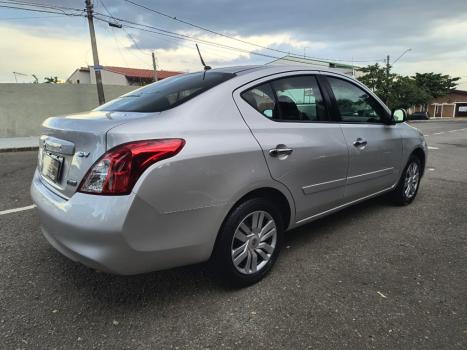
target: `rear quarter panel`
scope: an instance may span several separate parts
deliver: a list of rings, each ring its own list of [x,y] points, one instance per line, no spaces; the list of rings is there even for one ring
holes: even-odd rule
[[[212,247],[220,227],[226,215],[241,197],[253,190],[264,187],[276,188],[286,196],[294,214],[293,200],[287,190],[279,183],[272,179],[259,146],[240,115],[232,97],[231,90],[215,88],[185,104],[153,117],[142,118],[113,129],[108,133],[108,147],[135,140],[166,138],[183,138],[186,142],[184,148],[175,157],[158,162],[145,171],[133,189],[138,201],[144,202],[146,208],[134,223],[136,235],[147,238],[155,228],[161,229],[174,237],[183,237],[180,241],[187,242],[185,235],[189,234],[196,238],[197,243]],[[161,215],[176,218],[178,225],[163,224],[160,219]],[[146,239],[145,244],[152,245]]]

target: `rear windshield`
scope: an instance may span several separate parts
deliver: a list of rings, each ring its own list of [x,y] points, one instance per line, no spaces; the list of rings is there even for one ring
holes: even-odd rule
[[[181,104],[217,85],[230,79],[236,74],[208,71],[181,75],[168,78],[133,91],[102,105],[94,110],[99,111],[145,112],[160,112],[172,108]]]

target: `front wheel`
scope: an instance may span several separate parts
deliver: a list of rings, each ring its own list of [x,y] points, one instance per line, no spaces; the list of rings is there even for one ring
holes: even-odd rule
[[[246,286],[258,282],[268,273],[276,260],[279,253],[283,234],[283,224],[281,216],[275,205],[262,198],[252,198],[240,204],[229,213],[220,231],[213,254],[212,264],[219,276],[230,285],[237,286]]]
[[[421,163],[419,159],[415,156],[411,156],[405,169],[397,186],[392,193],[392,196],[396,204],[402,205],[406,205],[411,203],[415,198],[418,191],[421,178]]]

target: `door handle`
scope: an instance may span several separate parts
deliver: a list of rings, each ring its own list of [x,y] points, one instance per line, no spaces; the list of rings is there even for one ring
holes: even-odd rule
[[[283,146],[285,145],[277,145],[276,148],[270,149],[269,151],[269,155],[272,157],[288,156],[289,155],[293,152],[293,149],[285,147]]]
[[[353,143],[354,146],[359,148],[363,148],[367,145],[367,141],[361,138],[357,138]]]

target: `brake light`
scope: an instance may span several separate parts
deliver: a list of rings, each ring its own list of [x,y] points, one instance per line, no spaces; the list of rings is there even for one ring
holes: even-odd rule
[[[149,140],[132,142],[120,145],[106,152],[90,169],[80,184],[78,191],[83,193],[107,195],[120,195],[129,194],[137,180],[146,169],[153,164],[163,159],[169,158],[175,155],[182,149],[185,144],[185,140],[181,139],[163,139],[159,140]]]

